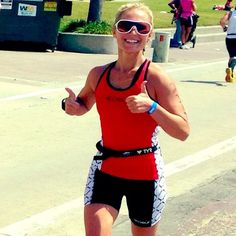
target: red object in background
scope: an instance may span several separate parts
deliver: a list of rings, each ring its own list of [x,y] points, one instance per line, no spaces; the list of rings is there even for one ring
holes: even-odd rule
[[[160,42],[164,41],[164,35],[160,35]]]

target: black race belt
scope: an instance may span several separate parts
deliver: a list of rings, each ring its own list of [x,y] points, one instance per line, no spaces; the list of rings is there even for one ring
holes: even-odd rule
[[[109,157],[125,158],[125,157],[141,155],[152,153],[156,151],[157,150],[157,146],[152,146],[150,147],[137,149],[133,150],[119,151],[107,148],[101,145],[101,141],[98,141],[96,145],[97,150],[101,152],[98,155],[94,156],[94,160],[104,160],[108,158]]]

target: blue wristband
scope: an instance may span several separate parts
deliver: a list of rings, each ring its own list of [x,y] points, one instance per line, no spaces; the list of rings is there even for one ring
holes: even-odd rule
[[[151,106],[147,111],[148,114],[152,114],[158,107],[158,103],[154,101],[153,102]]]

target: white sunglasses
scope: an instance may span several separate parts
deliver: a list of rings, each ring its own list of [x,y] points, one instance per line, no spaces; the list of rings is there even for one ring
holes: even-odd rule
[[[125,19],[120,19],[115,25],[117,31],[122,34],[127,34],[131,32],[133,28],[135,29],[137,33],[144,36],[144,35],[148,35],[151,31],[152,29],[152,25],[148,22],[140,21],[136,21]]]

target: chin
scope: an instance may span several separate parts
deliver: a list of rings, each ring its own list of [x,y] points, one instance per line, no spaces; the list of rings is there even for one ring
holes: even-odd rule
[[[123,48],[124,51],[127,52],[133,53],[137,53],[143,50],[141,49],[144,48],[139,45],[125,45]]]

